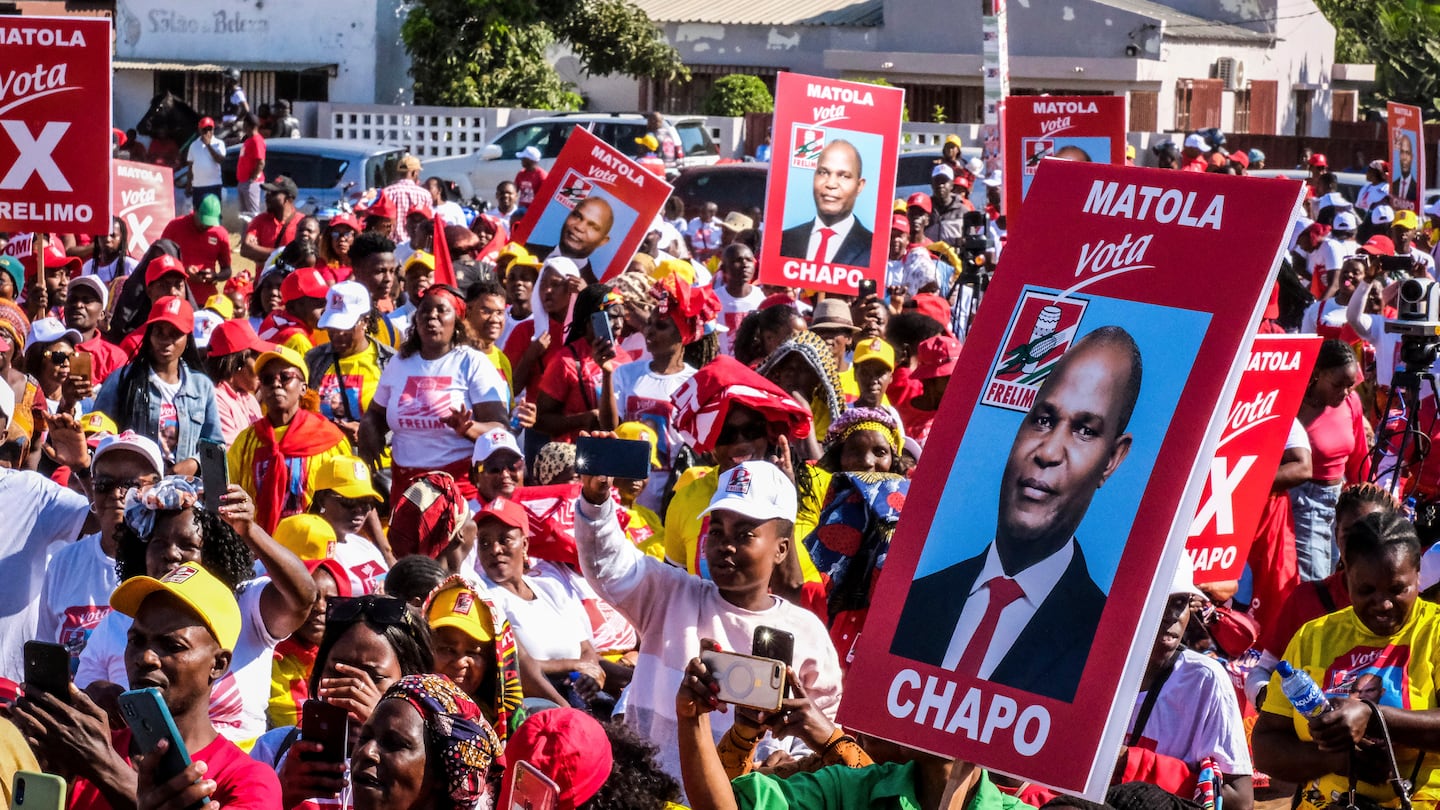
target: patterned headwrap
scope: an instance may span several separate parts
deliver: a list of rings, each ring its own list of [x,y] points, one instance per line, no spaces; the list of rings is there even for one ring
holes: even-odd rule
[[[762,362],[756,371],[766,376],[792,353],[799,354],[812,368],[820,379],[820,390],[816,395],[828,410],[829,420],[822,419],[817,415],[815,420],[819,425],[838,418],[844,411],[839,370],[832,351],[823,339],[812,331],[798,332],[780,345]]]
[[[707,286],[693,286],[672,272],[655,282],[650,291],[654,304],[662,314],[668,314],[675,323],[683,344],[687,345],[704,338],[706,324],[719,316],[722,308],[720,302],[713,289]]]
[[[436,558],[460,535],[469,513],[465,496],[452,476],[442,471],[431,471],[417,478],[405,491],[393,508],[388,535],[393,552],[397,558],[416,553]]]
[[[792,440],[802,439],[811,434],[812,425],[810,413],[772,382],[728,355],[721,355],[705,365],[677,389],[671,399],[675,404],[674,424],[686,442],[702,453],[713,449],[732,405],[740,405],[759,411],[770,425],[773,438],[783,435]]]
[[[903,436],[894,418],[888,411],[878,408],[854,407],[847,411],[832,422],[825,441],[826,449],[843,442],[857,432],[868,430],[878,432],[888,440],[893,454],[897,457],[903,452]]]
[[[203,496],[202,480],[193,477],[172,475],[166,477],[149,487],[142,489],[131,489],[126,493],[124,507],[124,522],[142,538],[147,537],[152,533],[157,512],[174,512],[194,507]]]
[[[535,467],[535,477],[538,484],[543,486],[553,484],[559,476],[568,469],[574,469],[576,462],[576,449],[574,444],[565,442],[550,442],[543,446],[537,455]]]
[[[9,334],[14,345],[17,357],[23,351],[26,337],[30,327],[29,320],[19,305],[12,300],[0,297],[0,329]]]
[[[490,618],[494,640],[494,664],[496,668],[493,729],[502,743],[508,739],[509,735],[527,716],[523,710],[524,695],[520,677],[515,634],[507,617],[494,601],[485,597],[484,592],[462,576],[454,573],[436,586],[426,598],[421,614],[429,615],[431,606],[438,594],[457,586],[467,588],[484,604]]]
[[[502,751],[501,742],[490,725],[484,719],[478,706],[451,680],[439,674],[406,675],[387,690],[382,700],[404,700],[418,710],[424,720],[427,742],[427,756],[441,756],[446,783],[446,794],[459,806],[471,806],[484,793],[486,773]]]
[[[910,480],[898,474],[859,472],[855,473],[838,473],[833,476],[815,529],[803,542],[817,569],[832,582],[826,603],[832,620],[845,611],[862,609],[869,606],[874,577],[884,566],[890,543],[910,486]]]
[[[650,288],[653,282],[646,273],[627,269],[613,278],[608,282],[620,295],[624,302],[649,308],[653,303],[649,298]]]

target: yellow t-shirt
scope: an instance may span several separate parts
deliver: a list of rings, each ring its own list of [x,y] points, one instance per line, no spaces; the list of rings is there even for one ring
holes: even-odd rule
[[[260,445],[252,425],[241,432],[227,453],[227,464],[230,482],[237,484],[254,498],[258,498],[255,470],[255,457]],[[282,517],[301,513],[308,509],[316,491],[315,482],[316,474],[326,461],[339,456],[354,456],[349,441],[342,437],[338,444],[329,449],[309,457],[305,465],[305,482],[298,493],[287,496],[281,515]],[[289,426],[275,429],[275,442],[281,442]]]
[[[628,515],[627,534],[636,547],[649,556],[663,561],[665,557],[663,523],[655,512],[643,506],[637,504],[629,507],[621,507]]]
[[[718,487],[719,474],[713,468],[675,491],[664,519],[664,557],[673,564],[682,566],[692,574],[701,574],[699,554],[701,531],[704,520],[703,512],[709,505]],[[812,475],[821,476],[815,479],[818,495],[812,498],[801,496],[791,547],[799,562],[806,582],[818,582],[822,579],[801,542],[815,529],[821,502],[829,484],[830,474],[812,467]]]
[[[1369,631],[1349,607],[1306,623],[1289,643],[1283,658],[1308,674],[1328,697],[1360,696],[1375,701],[1378,705],[1413,710],[1432,710],[1440,706],[1440,605],[1417,599],[1406,624],[1392,636],[1377,636]],[[1328,774],[1301,787],[1304,800],[1315,807],[1344,806],[1348,783],[1346,774]],[[1311,741],[1308,720],[1296,712],[1283,694],[1279,673],[1274,673],[1261,710],[1292,719],[1299,740]],[[1416,779],[1413,796],[1415,806],[1434,806],[1440,798],[1440,756],[1427,756]],[[1391,786],[1360,781],[1356,791],[1388,807],[1399,805]],[[1416,751],[1396,745],[1396,756],[1401,775],[1408,779],[1414,771],[1417,758]]]
[[[328,419],[346,419],[348,403],[348,421],[357,421],[372,400],[381,372],[378,360],[378,349],[373,339],[366,350],[350,356],[338,358],[338,364],[343,380],[343,387],[334,372],[334,365],[328,367],[319,380],[311,380],[312,385],[320,396],[320,413]],[[347,402],[342,404],[342,395]]]
[[[310,337],[302,332],[296,332],[280,344],[291,349],[298,353],[302,357],[317,345]],[[322,338],[321,343],[328,342],[328,335],[322,330],[317,330],[317,339]]]
[[[492,363],[504,379],[506,384],[513,389],[513,377],[511,364],[507,356],[501,351],[497,345],[492,344],[489,350],[482,352]]]

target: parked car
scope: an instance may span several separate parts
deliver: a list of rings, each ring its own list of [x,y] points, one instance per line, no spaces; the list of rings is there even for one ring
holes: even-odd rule
[[[610,114],[576,113],[528,119],[508,127],[477,152],[425,161],[424,174],[454,181],[464,199],[478,198],[491,199],[499,183],[513,179],[522,168],[517,153],[531,145],[541,152],[541,166],[548,171],[574,128],[580,126],[628,155],[636,155],[635,139],[643,136],[647,130],[644,116],[637,114]],[[677,118],[670,121],[678,131],[685,154],[680,167],[714,164],[720,160],[719,151],[705,126],[703,118]]]
[[[691,218],[699,216],[705,203],[714,201],[722,218],[732,211],[746,213],[752,208],[764,208],[770,163],[744,162],[682,169],[673,182],[674,195],[684,201],[686,216]]]
[[[378,188],[388,184],[404,151],[401,147],[371,144],[366,142],[335,139],[302,138],[298,139],[275,139],[267,141],[264,175],[268,180],[284,175],[295,182],[298,189],[296,209],[306,215],[333,205],[345,197],[353,204],[367,188]],[[236,169],[241,146],[228,147],[222,170],[222,224],[234,233],[244,229],[239,214]]]
[[[1366,184],[1364,173],[1354,172],[1336,172],[1340,193],[1353,202],[1357,197],[1360,191]],[[1247,172],[1247,176],[1269,178],[1280,177],[1303,181],[1309,178],[1310,174],[1308,170],[1298,169],[1264,169]]]
[[[902,200],[917,192],[923,192],[927,194],[931,192],[931,174],[942,153],[940,149],[936,148],[901,152],[897,164],[897,176],[894,197]],[[971,189],[971,200],[978,206],[983,206],[985,198],[983,184],[975,184],[980,187]],[[962,147],[961,154],[962,161],[968,161],[973,157],[980,157],[982,150],[977,147]]]

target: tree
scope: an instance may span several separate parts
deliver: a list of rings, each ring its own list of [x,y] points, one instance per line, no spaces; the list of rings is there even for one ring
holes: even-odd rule
[[[1367,101],[1383,108],[1384,101],[1391,100],[1421,106],[1431,118],[1440,107],[1440,32],[1440,7],[1428,0],[1316,0],[1317,5],[1337,30],[1336,61],[1369,61],[1377,66],[1375,92],[1367,96]]]
[[[729,74],[716,80],[704,100],[703,107],[705,114],[713,116],[741,116],[747,113],[773,113],[774,105],[773,96],[762,80],[756,76],[745,74]]]
[[[578,109],[581,99],[546,59],[546,49],[559,42],[570,46],[590,75],[622,74],[640,78],[689,79],[677,52],[642,11],[627,0],[413,0],[400,32],[410,59],[415,103],[448,106],[507,106],[546,109]]]

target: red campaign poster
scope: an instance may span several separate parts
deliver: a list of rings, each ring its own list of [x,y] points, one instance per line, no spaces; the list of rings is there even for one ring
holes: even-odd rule
[[[552,251],[576,259],[582,266],[587,259],[596,278],[603,281],[625,271],[673,189],[668,183],[579,126],[572,131],[529,209],[515,230],[514,238],[545,259]]]
[[[854,295],[862,279],[870,279],[883,289],[904,96],[900,89],[781,72],[777,79],[772,139],[774,156],[769,172],[759,270],[759,283]]]
[[[173,174],[171,168],[149,164],[118,160],[112,162],[114,173],[112,211],[125,223],[129,236],[129,244],[124,247],[130,256],[138,259],[153,242],[159,239],[164,228],[176,215],[173,191]]]
[[[1191,522],[1186,547],[1193,555],[1195,581],[1199,584],[1240,579],[1292,425],[1302,401],[1322,338],[1311,335],[1261,335],[1256,337],[1208,471],[1196,516]]]
[[[1031,215],[1012,236],[945,395],[878,583],[850,676],[839,716],[843,726],[1100,801],[1110,778],[1208,467],[1265,305],[1302,187],[1297,182],[1255,183],[1231,176],[1055,161],[1037,177],[1025,203]],[[1234,260],[1197,276],[1195,259],[1237,244],[1253,246]]]
[[[1003,119],[1005,206],[1008,228],[1013,229],[1021,216],[1022,202],[1035,176],[1046,159],[1053,159],[1124,165],[1127,124],[1126,99],[1122,96],[1011,96],[1006,98],[1002,111]]]
[[[1410,210],[1418,212],[1422,210],[1424,198],[1425,157],[1422,110],[1418,107],[1391,102],[1387,102],[1388,135],[1391,171],[1389,180],[1392,205],[1396,210]]]
[[[108,18],[0,17],[0,171],[0,231],[32,231],[93,234],[109,231],[111,135],[110,119],[112,30]]]

